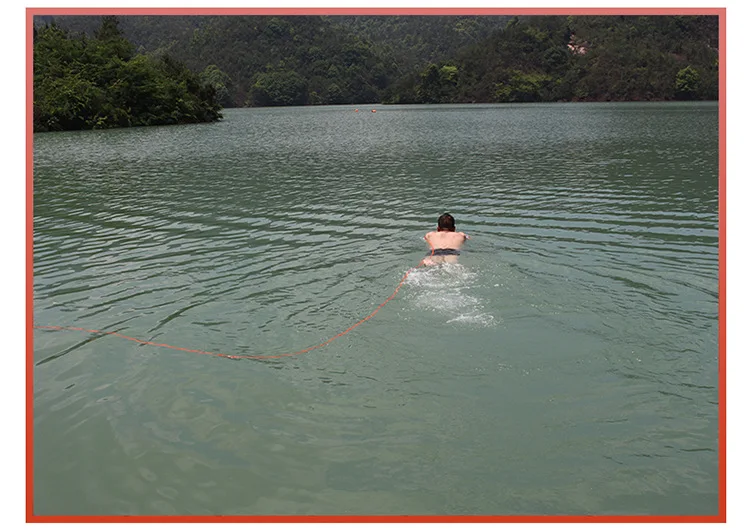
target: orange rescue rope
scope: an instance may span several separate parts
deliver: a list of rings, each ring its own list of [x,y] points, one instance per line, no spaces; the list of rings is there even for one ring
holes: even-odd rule
[[[416,267],[410,268],[401,279],[392,294],[381,303],[374,311],[351,326],[347,329],[319,344],[296,352],[273,355],[232,355],[228,354],[174,346],[169,344],[152,342],[128,336],[115,332],[64,326],[50,326],[34,325],[34,329],[49,330],[62,330],[86,332],[93,334],[109,335],[139,343],[139,344],[165,348],[192,353],[216,356],[231,359],[275,359],[294,356],[306,353],[325,346],[348,333],[373,317],[390,301],[394,298],[410,274],[417,268],[423,265],[424,260]],[[432,249],[430,256],[434,255],[434,246],[428,241]]]

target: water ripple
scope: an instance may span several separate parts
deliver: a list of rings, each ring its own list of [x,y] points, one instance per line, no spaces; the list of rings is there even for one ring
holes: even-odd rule
[[[457,264],[415,271],[377,317],[318,351],[280,361],[234,362],[142,345],[113,337],[69,332],[35,331],[35,510],[56,514],[179,513],[445,513],[497,515],[519,513],[716,514],[718,373],[718,117],[715,104],[392,106],[360,114],[347,107],[228,110],[221,124],[36,135],[34,139],[34,319],[37,324],[89,327],[194,349],[251,355],[289,353],[324,341],[371,313],[429,251],[422,237],[447,210],[471,237]]]

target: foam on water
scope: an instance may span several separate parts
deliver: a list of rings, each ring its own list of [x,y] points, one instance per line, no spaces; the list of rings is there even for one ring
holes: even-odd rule
[[[446,315],[448,318],[445,323],[450,323],[488,327],[495,323],[495,317],[484,311],[484,305],[482,299],[468,292],[476,285],[477,274],[462,264],[440,264],[442,265],[417,270],[408,277],[407,283],[417,288],[413,293],[413,299],[417,307],[423,309]]]
[[[476,325],[483,327],[488,327],[496,323],[494,316],[488,313],[474,313],[470,314],[462,314],[454,318],[447,320],[446,323],[454,323]]]

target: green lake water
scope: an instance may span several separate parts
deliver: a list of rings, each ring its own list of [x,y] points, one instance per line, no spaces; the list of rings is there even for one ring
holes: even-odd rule
[[[108,335],[42,330],[34,332],[34,510],[36,514],[171,515],[404,515],[717,514],[718,504],[718,108],[715,102],[421,106],[334,107],[231,109],[215,124],[34,135],[34,323],[110,331],[152,342],[236,355],[273,355],[304,349],[336,335],[376,309],[428,251],[422,237],[447,210],[471,238],[457,265],[417,270],[373,319],[320,349],[281,360],[233,360],[151,346]]]

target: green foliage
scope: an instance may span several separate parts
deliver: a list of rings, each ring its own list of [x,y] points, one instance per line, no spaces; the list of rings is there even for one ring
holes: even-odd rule
[[[675,85],[676,97],[679,99],[693,99],[699,91],[700,83],[700,75],[696,69],[691,66],[687,66],[679,71],[676,76]]]
[[[431,64],[420,74],[421,80],[420,84],[417,89],[417,94],[418,100],[422,103],[436,103],[440,102],[441,90],[441,82],[439,69],[435,64]]]
[[[327,17],[331,22],[354,33],[371,44],[374,51],[388,62],[389,58],[396,63],[396,73],[402,75],[412,70],[422,70],[431,64],[446,61],[462,48],[479,42],[501,29],[509,17],[504,16],[337,16]]]
[[[79,86],[85,102],[108,97],[107,85],[116,82],[121,64],[131,61],[135,53],[123,41],[120,31],[134,43],[137,50],[157,56],[167,53],[202,75],[199,80],[213,89],[224,106],[371,103],[422,103],[718,99],[718,16],[561,16],[179,16],[121,17],[101,28],[101,44],[108,40],[107,60],[96,66],[105,85],[94,83],[104,94]],[[69,39],[44,49],[51,70],[62,69],[61,77],[68,76],[69,65],[53,59],[62,55],[93,56],[85,40]],[[57,17],[69,28],[97,36],[94,17]],[[71,87],[90,78],[85,61],[81,61],[80,80],[70,79]],[[86,104],[79,102],[79,111],[85,115]]]
[[[528,102],[543,101],[547,99],[553,79],[548,75],[537,73],[526,73],[515,70],[508,73],[506,81],[497,83],[494,97],[494,101],[499,102]]]
[[[306,80],[294,71],[281,71],[279,72],[271,72],[260,74],[252,88],[252,101],[248,104],[263,106],[276,106],[305,105],[308,101],[308,85]]]
[[[457,82],[458,68],[453,65],[444,65],[440,70],[440,78],[443,83],[448,84],[452,84],[455,86]]]
[[[212,121],[220,118],[216,87],[203,81],[183,65],[167,56],[161,58],[134,54],[133,47],[122,35],[115,17],[104,17],[94,39],[79,35],[72,35],[53,24],[36,30],[34,40],[34,131],[53,131]],[[218,75],[211,70],[214,80]]]
[[[95,33],[95,39],[98,41],[101,52],[108,56],[117,58],[123,61],[131,59],[134,53],[134,46],[124,37],[122,32],[119,27],[119,22],[116,16],[103,16],[100,28]]]
[[[711,16],[687,16],[681,17],[659,16],[571,16],[567,17],[535,16],[512,18],[504,30],[475,46],[461,51],[454,60],[461,74],[455,101],[509,101],[631,100],[710,99],[718,98],[718,70],[714,67],[718,54],[718,18]],[[698,71],[699,84],[687,71],[676,81],[677,73],[690,64]]]
[[[434,64],[430,64],[420,75],[421,80],[416,89],[416,101],[420,103],[442,103],[451,101],[455,96],[455,91],[458,81],[458,68],[453,65],[444,65],[440,68]]]
[[[401,101],[414,101],[416,86],[404,87],[431,61],[443,62],[461,47],[479,41],[501,27],[507,17],[483,16],[204,16],[118,16],[119,26],[140,52],[169,53],[199,73],[212,64],[230,77],[224,84],[229,95],[221,100],[224,106],[257,105],[252,94],[259,74],[277,71],[294,71],[308,81],[308,104],[371,103],[388,100],[393,95]],[[99,18],[81,16],[54,17],[67,28],[93,35]],[[51,16],[36,21],[52,21]]]
[[[222,71],[215,65],[211,64],[206,67],[200,74],[200,79],[202,83],[213,88],[216,92],[216,98],[221,106],[227,106],[231,105],[230,93],[228,88],[231,84],[231,79],[228,74]]]

